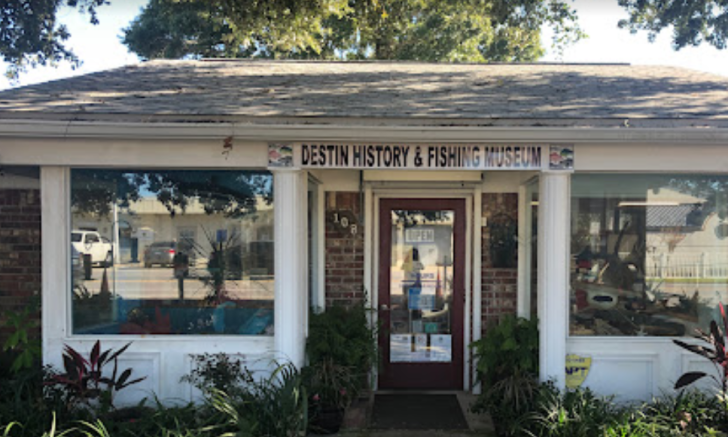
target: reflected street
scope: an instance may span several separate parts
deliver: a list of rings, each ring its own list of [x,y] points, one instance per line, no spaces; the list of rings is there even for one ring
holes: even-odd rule
[[[178,282],[173,269],[161,267],[145,268],[140,264],[122,264],[106,270],[109,292],[124,299],[175,299],[179,298]],[[227,280],[225,286],[229,298],[238,300],[272,300],[274,293],[274,280],[268,277],[245,277],[238,280]],[[191,300],[202,300],[210,294],[212,286],[205,283],[205,277],[209,277],[209,273],[205,269],[191,270],[189,276],[183,280],[184,298]],[[82,282],[89,292],[96,294],[101,290],[104,268],[94,268],[92,272],[92,279]]]

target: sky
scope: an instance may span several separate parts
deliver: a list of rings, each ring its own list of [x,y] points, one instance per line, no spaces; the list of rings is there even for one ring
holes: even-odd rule
[[[590,36],[567,49],[561,58],[549,50],[542,61],[557,62],[594,62],[603,63],[620,62],[638,65],[672,65],[728,76],[728,50],[717,50],[706,44],[675,51],[671,48],[669,31],[663,31],[653,44],[648,41],[646,33],[631,34],[628,30],[617,28],[617,21],[627,17],[626,11],[617,5],[617,0],[576,0],[570,3],[578,10],[580,27]],[[99,71],[140,62],[136,55],[129,53],[121,41],[122,31],[149,0],[111,0],[111,5],[99,9],[100,24],[95,26],[88,23],[88,17],[66,7],[59,13],[59,19],[67,25],[71,34],[68,44],[83,62],[82,66],[74,71],[68,64],[61,64],[58,68],[49,67],[32,69],[22,75],[18,83],[12,83],[3,77],[0,81],[0,90]],[[547,29],[542,37],[547,48],[550,43],[551,34]],[[0,70],[4,71],[5,66],[0,63]]]

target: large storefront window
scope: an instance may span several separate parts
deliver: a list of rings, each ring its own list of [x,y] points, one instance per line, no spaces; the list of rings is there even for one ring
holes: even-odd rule
[[[74,334],[160,334],[272,335],[274,298],[273,181],[270,173],[262,171],[172,171],[73,169],[72,174],[72,212],[71,259],[73,297],[72,316]]]
[[[717,304],[725,301],[728,294],[728,176],[692,175],[598,175],[576,174],[572,179],[571,234],[571,316],[570,331],[572,335],[631,336],[676,336],[691,335],[697,327],[705,328],[718,315]]]

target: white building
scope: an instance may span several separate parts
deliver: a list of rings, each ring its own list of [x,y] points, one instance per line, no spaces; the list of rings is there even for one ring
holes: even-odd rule
[[[567,355],[590,357],[593,363],[583,384],[623,399],[644,399],[670,389],[681,373],[705,364],[671,342],[716,317],[716,305],[728,295],[728,224],[728,82],[725,78],[674,68],[615,65],[482,65],[228,61],[154,61],[135,66],[0,93],[0,196],[13,190],[41,194],[43,329],[44,360],[58,365],[64,343],[86,350],[99,338],[108,347],[134,342],[122,360],[148,379],[124,395],[135,398],[153,391],[162,399],[188,399],[193,393],[178,379],[190,370],[193,355],[209,351],[236,354],[263,368],[272,357],[303,364],[308,309],[363,300],[378,310],[383,358],[376,389],[406,388],[476,390],[469,347],[502,313],[540,317],[540,377],[565,385]],[[70,251],[71,230],[92,227],[116,245],[116,263],[105,274],[97,268],[80,293]],[[141,243],[194,240],[197,272],[179,281],[171,268],[144,268]]]

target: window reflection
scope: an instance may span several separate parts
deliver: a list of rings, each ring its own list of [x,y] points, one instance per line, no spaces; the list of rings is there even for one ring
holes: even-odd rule
[[[390,362],[452,362],[452,321],[454,257],[453,227],[455,220],[454,211],[444,210],[431,211],[391,210],[392,227],[390,281]]]
[[[571,251],[571,335],[690,336],[696,327],[705,328],[718,314],[716,309],[719,302],[725,302],[728,292],[728,243],[725,239],[728,214],[728,177],[699,175],[575,175],[572,180]]]
[[[74,169],[72,173],[72,224],[73,329],[75,334],[202,334],[269,335],[273,332],[274,273],[273,268],[273,196],[272,175],[261,171],[130,171],[87,169]]]

